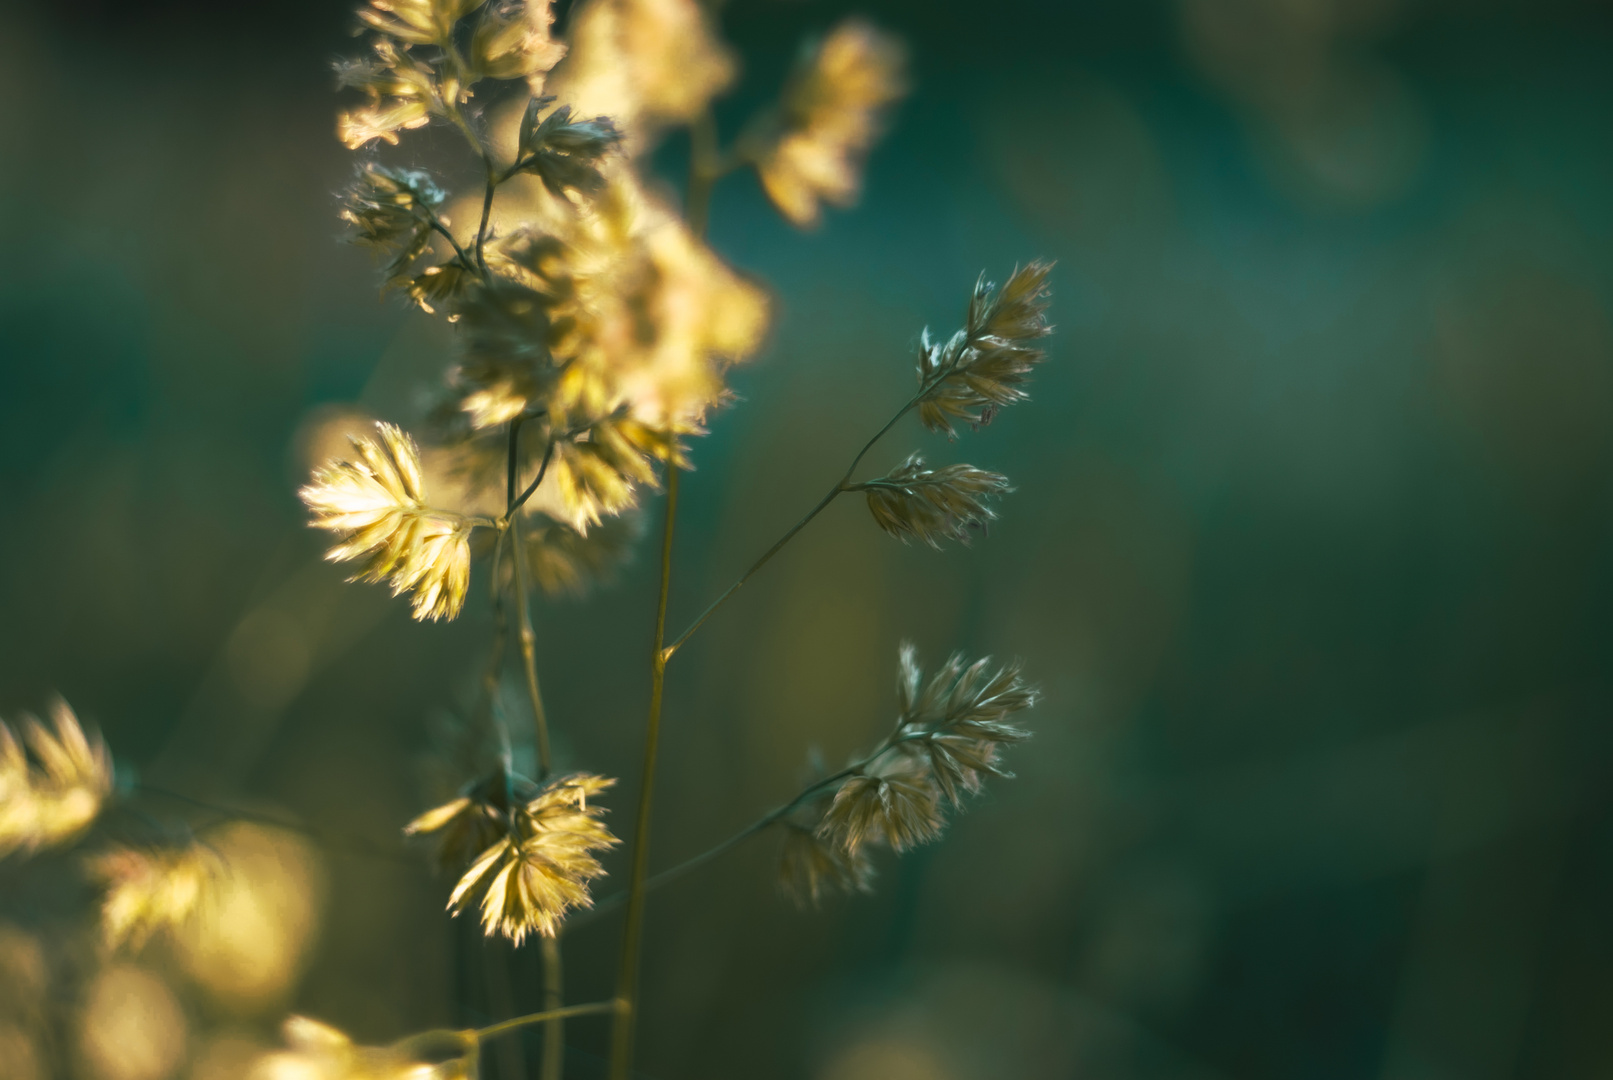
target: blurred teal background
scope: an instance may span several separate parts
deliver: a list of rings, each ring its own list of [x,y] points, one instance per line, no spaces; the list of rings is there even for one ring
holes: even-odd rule
[[[1553,0],[1002,0],[998,4],[731,0],[723,25],[745,57],[745,81],[719,114],[727,134],[775,88],[800,36],[855,9],[911,42],[916,90],[870,163],[862,205],[804,236],[778,221],[748,176],[718,187],[713,246],[776,290],[779,317],[764,357],[735,373],[743,405],[716,418],[685,484],[671,610],[681,626],[831,484],[858,445],[908,393],[919,327],[954,328],[975,275],[1053,256],[1056,335],[1030,401],[950,446],[906,423],[874,455],[880,468],[914,450],[1007,472],[1019,486],[987,538],[943,553],[895,545],[852,499],[835,506],[733,602],[672,667],[652,863],[662,867],[703,849],[793,793],[810,747],[835,761],[878,738],[889,719],[897,642],[1022,658],[1045,692],[1030,742],[938,845],[881,865],[877,894],[801,913],[775,893],[768,838],[653,896],[639,1067],[646,1077],[810,1077],[824,1080],[1593,1077],[1613,1073],[1613,881],[1610,420],[1613,415],[1613,19],[1604,5]],[[232,1011],[178,990],[195,1036],[175,1075],[212,1080],[209,1037],[268,1042],[286,1010],[318,1016],[372,1043],[497,1014],[502,955],[441,914],[447,887],[397,841],[397,827],[428,804],[432,724],[470,702],[491,624],[484,605],[450,626],[418,626],[378,587],[341,585],[293,494],[307,468],[299,434],[333,405],[407,419],[449,344],[440,324],[376,298],[370,260],[340,242],[335,200],[353,159],[334,139],[329,57],[351,49],[346,3],[10,5],[0,13],[0,612],[0,714],[64,694],[147,782],[319,829],[323,906],[306,973],[284,995]],[[649,538],[632,568],[586,601],[539,605],[539,662],[564,764],[625,777],[611,801],[618,830],[629,829],[653,607]],[[568,998],[609,995],[619,923],[606,917],[567,937]],[[0,918],[25,928],[68,926],[79,903],[0,866]],[[604,1025],[576,1021],[571,1076],[594,1076]],[[511,1006],[538,1006],[536,955],[510,960]],[[79,1002],[72,961],[50,983],[65,1015]],[[673,137],[657,164],[675,179],[684,147]],[[430,135],[414,144],[426,164],[451,160]]]

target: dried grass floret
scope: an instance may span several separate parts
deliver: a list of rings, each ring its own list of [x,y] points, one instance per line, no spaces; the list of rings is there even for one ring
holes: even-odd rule
[[[518,944],[531,932],[554,937],[566,910],[592,905],[587,883],[605,872],[593,853],[620,842],[600,820],[605,808],[588,802],[616,781],[592,774],[577,774],[550,782],[531,800],[513,810],[508,832],[478,857],[462,877],[450,897],[448,908],[457,915],[480,894],[481,919],[486,936],[500,934]]]
[[[357,149],[375,141],[398,144],[398,132],[422,127],[445,110],[439,78],[433,67],[390,38],[382,37],[372,42],[372,56],[357,60],[345,59],[335,62],[338,87],[361,90],[367,98],[365,104],[338,113],[337,137],[350,149]]]
[[[997,516],[985,501],[1013,490],[1006,476],[962,463],[935,469],[926,468],[923,458],[916,453],[886,476],[854,485],[854,489],[865,491],[869,509],[877,524],[890,535],[905,542],[913,538],[939,550],[942,540],[950,539],[969,544],[973,530],[982,529]]]
[[[883,127],[883,113],[906,93],[905,51],[900,41],[858,18],[846,19],[804,55],[775,110],[759,118],[742,140],[742,150],[755,164],[763,187],[780,212],[796,226],[809,229],[821,220],[821,203],[846,206],[856,201],[863,158]]]
[[[900,650],[897,681],[898,715],[894,730],[873,752],[837,775],[808,789],[832,790],[832,796],[802,805],[810,823],[786,819],[787,828],[804,831],[815,841],[828,846],[828,852],[812,850],[800,836],[788,837],[781,877],[796,895],[816,903],[818,890],[831,884],[841,888],[864,888],[867,878],[866,849],[882,843],[899,852],[937,838],[945,825],[944,803],[960,809],[964,792],[978,792],[983,775],[1012,776],[997,763],[1000,747],[1029,738],[1029,733],[1008,723],[1010,716],[1035,704],[1036,692],[1024,683],[1017,662],[997,669],[987,657],[968,664],[956,653],[927,681],[912,646],[904,643]]]
[[[314,514],[313,525],[340,534],[341,539],[325,556],[332,561],[360,561],[362,567],[352,580],[390,581],[394,596],[413,589],[413,615],[418,619],[454,618],[460,612],[469,580],[471,520],[457,513],[433,508],[426,503],[418,449],[411,438],[394,425],[378,422],[379,440],[363,436],[351,438],[354,460],[336,460],[320,468],[298,494]]]
[[[89,860],[90,874],[107,888],[101,907],[102,939],[109,949],[139,950],[159,931],[175,932],[187,925],[203,908],[225,868],[217,852],[203,844],[192,841],[182,846],[168,848],[115,845]]]
[[[31,852],[68,843],[82,833],[95,820],[112,790],[113,768],[110,752],[97,732],[86,732],[67,703],[59,698],[51,706],[52,728],[31,716],[23,716],[21,742],[6,723],[0,721],[0,858],[17,851]]]
[[[477,21],[471,40],[469,59],[476,74],[482,77],[506,80],[525,78],[534,94],[541,89],[544,74],[565,56],[566,46],[552,36],[553,13],[550,0],[500,0],[486,5]]]
[[[854,853],[871,843],[883,843],[900,852],[939,837],[944,825],[938,790],[923,770],[904,758],[892,756],[880,767],[850,778],[840,786],[815,831],[819,838],[832,841],[847,853]]]
[[[621,143],[621,134],[610,117],[598,116],[591,119],[573,119],[571,105],[560,105],[539,119],[539,113],[556,102],[553,96],[533,97],[527,105],[518,133],[517,160],[510,171],[529,173],[538,177],[551,194],[564,198],[568,189],[591,195],[604,188],[606,181],[598,166],[600,158]]]
[[[779,885],[802,906],[817,907],[824,896],[831,892],[871,892],[874,869],[866,847],[850,850],[819,837],[814,830],[794,822],[787,822],[779,869]]]
[[[1028,397],[1022,386],[1033,367],[1044,359],[1045,352],[1035,343],[1052,332],[1045,315],[1049,300],[1047,277],[1054,264],[1039,259],[1017,269],[999,289],[982,276],[977,282],[969,304],[965,328],[943,343],[932,340],[927,327],[922,335],[917,367],[922,396],[919,405],[920,420],[931,430],[955,436],[954,422],[963,422],[978,427],[990,422],[997,409]]]
[[[415,294],[410,268],[428,248],[435,224],[442,222],[436,213],[448,197],[423,170],[393,168],[370,161],[359,167],[357,177],[345,193],[341,218],[352,226],[354,242],[374,249],[387,260],[385,281],[387,286],[404,288]],[[419,293],[440,292],[440,286],[422,282]],[[439,267],[427,272],[431,277],[441,275],[443,268]]]
[[[457,798],[423,813],[403,829],[406,836],[434,836],[436,841],[436,862],[442,871],[461,874],[469,864],[511,831],[513,810],[537,796],[539,789],[533,782],[501,766],[490,773],[467,784]]]

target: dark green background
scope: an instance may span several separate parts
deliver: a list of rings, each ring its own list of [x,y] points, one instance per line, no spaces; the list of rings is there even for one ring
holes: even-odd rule
[[[1609,419],[1613,414],[1613,20],[1591,2],[890,2],[857,7],[912,43],[916,91],[870,164],[863,204],[804,236],[780,223],[746,176],[718,187],[712,243],[777,290],[779,316],[765,355],[734,376],[744,404],[716,418],[686,482],[671,610],[680,626],[817,496],[911,386],[910,349],[922,324],[950,332],[976,273],[1053,256],[1057,334],[1030,401],[950,446],[902,425],[874,456],[882,468],[914,449],[1009,472],[1018,486],[988,538],[945,554],[895,545],[849,499],[831,509],[681,654],[671,673],[654,863],[692,855],[788,795],[811,745],[835,761],[885,730],[897,642],[1022,658],[1046,692],[1033,741],[938,845],[881,866],[878,893],[802,914],[775,894],[767,839],[656,896],[650,910],[640,1067],[647,1077],[859,1077],[846,1048],[875,1042],[908,1054],[907,1077],[1568,1078],[1613,1070],[1613,807],[1609,803]],[[323,403],[397,412],[443,338],[426,318],[376,300],[367,256],[340,243],[335,200],[352,160],[335,140],[328,58],[352,47],[345,4],[104,4],[8,6],[0,19],[0,703],[6,716],[60,689],[146,779],[386,847],[428,796],[420,778],[431,718],[468,701],[491,623],[483,605],[450,626],[417,626],[376,587],[343,585],[302,523],[294,432]],[[374,1041],[487,1016],[480,955],[439,911],[446,889],[422,863],[330,852],[324,924],[314,964],[288,1005]],[[646,690],[654,569],[644,553],[616,585],[586,601],[539,606],[540,665],[565,764],[625,777],[610,803],[627,829]],[[802,32],[831,26],[844,4],[733,0],[724,22],[747,61],[725,132],[771,91]],[[292,606],[314,663],[296,695],[272,708],[244,693],[233,656],[259,649],[263,606]],[[567,939],[571,999],[609,993],[617,922],[605,919]],[[572,1076],[591,1076],[604,1025],[578,1021]],[[536,1007],[537,967],[530,949],[516,957],[519,1006]],[[1296,106],[1324,79],[1337,82],[1327,109]],[[671,138],[656,163],[675,178],[683,147]],[[415,142],[433,164],[448,143]]]

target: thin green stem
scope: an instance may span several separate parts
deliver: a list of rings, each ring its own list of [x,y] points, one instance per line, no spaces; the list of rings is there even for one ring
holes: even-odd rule
[[[510,501],[504,519],[509,520],[535,493],[544,479],[556,447],[563,439],[569,437],[569,432],[567,436],[552,437],[548,443],[537,475],[528,487]]]
[[[475,269],[480,270],[447,227],[433,214],[430,218],[430,227],[446,238],[453,248],[460,262],[468,269]]]
[[[918,404],[934,385],[934,380],[926,385],[885,423],[864,445],[853,459],[843,475],[812,509],[771,546],[734,582],[720,595],[680,634],[665,648],[665,658],[669,659],[702,625],[756,573],[764,566],[792,539],[839,495],[854,488],[851,477],[868,451],[901,419]]]
[[[557,1012],[561,1009],[563,968],[558,939],[542,935],[541,948],[544,965],[544,1011]],[[564,1018],[556,1016],[545,1022],[543,1052],[540,1062],[540,1080],[561,1080],[564,1066]]]
[[[645,741],[644,762],[638,804],[617,995],[617,1008],[613,1026],[609,1070],[610,1080],[627,1080],[630,1074],[648,869],[649,836],[667,657],[663,650],[680,470],[669,460],[664,532],[661,554],[659,587],[651,659],[651,693]]]
[[[496,171],[490,152],[484,151],[483,157],[486,175],[484,194],[479,227],[476,239],[475,252],[477,264],[485,275],[487,268],[484,253],[484,249],[489,227],[490,216],[497,184]]]
[[[611,1012],[619,1008],[616,1001],[605,1001],[546,1010],[509,1019],[475,1031],[478,1041],[485,1041],[531,1025],[560,1019]]]

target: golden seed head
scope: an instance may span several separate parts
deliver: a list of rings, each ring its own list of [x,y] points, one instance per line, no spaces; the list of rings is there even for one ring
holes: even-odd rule
[[[605,808],[588,802],[616,781],[592,774],[577,774],[552,781],[523,805],[513,808],[507,833],[480,855],[454,888],[447,907],[457,916],[480,894],[482,925],[487,936],[502,935],[518,945],[531,932],[554,936],[566,911],[593,903],[586,883],[605,872],[593,853],[620,842],[600,820]]]
[[[19,850],[27,853],[67,843],[77,837],[93,823],[113,788],[112,758],[99,734],[85,731],[66,702],[58,698],[51,707],[52,728],[31,716],[24,716],[21,742],[4,722],[0,722],[0,858]]]
[[[730,84],[736,71],[735,61],[715,34],[704,5],[696,0],[590,0],[570,17],[571,53],[551,78],[552,91],[581,110],[612,115],[629,133],[630,149],[634,154],[645,150],[662,125],[687,123],[699,115],[714,96]]]
[[[469,582],[471,524],[461,515],[427,506],[418,449],[410,438],[393,424],[377,423],[380,438],[353,437],[354,460],[335,460],[315,471],[313,481],[298,492],[313,513],[312,525],[340,534],[340,540],[325,556],[332,561],[361,561],[361,568],[353,580],[390,581],[394,596],[413,589],[413,614],[416,619],[454,618],[460,611]]]
[[[857,199],[862,160],[883,127],[883,113],[906,93],[905,50],[899,41],[854,17],[843,22],[806,55],[785,90],[776,111],[758,120],[745,137],[764,189],[781,213],[798,227],[809,228],[820,222],[822,202],[848,207]]]
[[[193,842],[177,848],[136,848],[117,844],[89,860],[90,874],[106,887],[101,913],[103,942],[110,949],[140,950],[157,931],[178,931],[195,917],[209,896],[223,867],[218,855],[204,845]]]

